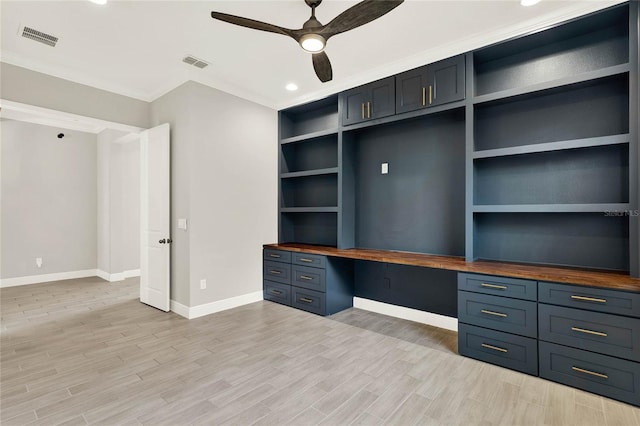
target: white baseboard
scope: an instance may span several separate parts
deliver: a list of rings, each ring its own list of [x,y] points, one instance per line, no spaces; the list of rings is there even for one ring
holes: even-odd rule
[[[404,307],[394,305],[362,298],[354,297],[353,302],[353,306],[360,309],[408,320],[454,331],[458,331],[458,320],[455,318]]]
[[[140,269],[136,269],[134,270],[127,270],[123,272],[124,276],[125,279],[135,277],[139,277],[140,275]]]
[[[122,281],[128,278],[133,277],[140,277],[140,268],[135,270],[130,270],[117,273],[109,273],[98,269],[96,275],[101,278],[107,281],[112,282]]]
[[[189,319],[192,319],[230,309],[259,301],[263,300],[263,290],[251,293],[226,299],[192,307],[188,307],[173,300],[171,300],[171,310],[177,314]]]
[[[1,288],[33,284],[70,279],[83,278],[90,277],[98,275],[98,271],[95,269],[90,269],[84,270],[63,272],[29,276],[1,279],[0,282],[0,288]]]

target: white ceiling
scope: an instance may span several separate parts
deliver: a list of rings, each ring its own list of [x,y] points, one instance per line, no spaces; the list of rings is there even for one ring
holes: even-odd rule
[[[310,10],[302,0],[274,1],[268,0],[246,1],[111,1],[103,7],[85,0],[65,1],[22,1],[0,0],[1,44],[0,57],[2,61],[147,101],[151,101],[188,80],[194,80],[277,109],[314,99],[558,22],[619,3],[625,0],[544,0],[536,6],[525,8],[516,0],[449,0],[445,1],[409,0],[385,16],[360,28],[336,36],[329,41],[326,51],[332,61],[334,78],[330,83],[320,83],[313,70],[310,56],[288,37],[243,28],[210,19],[211,10],[238,15],[290,28],[300,28],[310,15]],[[324,24],[358,1],[324,0],[317,10],[317,18]],[[54,48],[18,36],[19,25],[26,25],[59,37],[58,45]],[[212,63],[202,71],[181,61],[188,53]],[[287,92],[284,85],[293,81],[301,88],[296,92]]]

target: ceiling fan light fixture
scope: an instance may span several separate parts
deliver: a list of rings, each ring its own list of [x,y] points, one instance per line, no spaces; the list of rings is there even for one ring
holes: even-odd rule
[[[302,48],[307,51],[311,53],[318,53],[325,49],[326,42],[325,38],[318,34],[309,33],[311,34],[306,34],[301,37],[299,42]]]

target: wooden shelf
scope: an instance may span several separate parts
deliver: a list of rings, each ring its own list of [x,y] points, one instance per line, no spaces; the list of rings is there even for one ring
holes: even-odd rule
[[[523,145],[514,147],[477,151],[473,153],[473,159],[493,158],[498,157],[555,151],[602,146],[629,143],[630,136],[627,132],[626,134],[589,138],[560,141],[547,143]]]
[[[338,207],[329,206],[331,207],[290,207],[280,208],[281,213],[338,213]]]
[[[583,83],[620,74],[629,72],[630,68],[629,64],[627,63],[596,70],[552,80],[542,83],[491,93],[473,97],[473,103],[474,105],[520,97],[526,95],[560,88],[576,84]]]
[[[463,257],[443,256],[393,251],[366,249],[339,249],[331,247],[291,243],[283,244],[266,244],[264,248],[316,254],[344,258],[406,265],[475,273],[554,282],[565,283],[636,292],[640,292],[640,279],[631,277],[623,273],[567,268],[487,261],[466,262]]]
[[[568,212],[581,213],[602,213],[612,211],[624,211],[630,209],[630,204],[626,203],[603,203],[601,204],[533,204],[511,205],[474,205],[472,208],[473,213],[564,213]]]
[[[332,167],[334,168],[329,168],[312,170],[308,170],[296,172],[283,173],[279,176],[283,179],[286,179],[302,177],[311,176],[323,175],[332,174],[338,174],[338,167]]]
[[[337,135],[338,131],[338,128],[332,128],[330,129],[318,131],[281,139],[280,143],[283,144],[293,143],[313,139],[333,135]]]

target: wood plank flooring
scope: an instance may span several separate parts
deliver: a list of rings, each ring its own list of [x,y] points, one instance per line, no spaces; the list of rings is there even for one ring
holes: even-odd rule
[[[80,425],[89,424],[112,425],[316,425],[434,425],[441,424],[514,425],[617,425],[640,426],[639,408],[456,355],[456,333],[355,309],[324,318],[269,302],[260,302],[189,321],[173,313],[164,313],[139,303],[137,278],[110,284],[96,277],[1,289],[0,418],[1,425]]]

